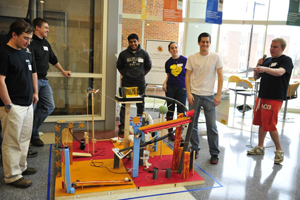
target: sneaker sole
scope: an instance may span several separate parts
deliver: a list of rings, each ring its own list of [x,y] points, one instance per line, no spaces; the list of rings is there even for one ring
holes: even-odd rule
[[[33,158],[37,156],[38,154],[38,152],[30,152],[32,153],[28,153],[27,158]]]
[[[31,183],[27,185],[18,185],[10,184],[13,186],[17,188],[27,188],[31,186],[33,184]]]
[[[279,160],[281,161],[274,161],[275,164],[279,164],[283,162],[283,160]]]
[[[264,155],[264,153],[255,153],[247,152],[247,155]]]

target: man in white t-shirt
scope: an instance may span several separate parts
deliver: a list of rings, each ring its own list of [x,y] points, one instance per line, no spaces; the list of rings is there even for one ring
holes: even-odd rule
[[[209,48],[211,44],[211,36],[207,33],[204,32],[199,35],[198,40],[198,44],[200,47],[200,52],[194,54],[188,57],[186,65],[186,83],[187,97],[189,104],[189,110],[195,109],[195,118],[196,122],[193,127],[191,139],[191,151],[196,151],[196,159],[198,156],[200,148],[200,140],[198,130],[198,120],[200,112],[200,108],[203,107],[206,122],[208,143],[209,145],[209,151],[211,156],[210,163],[213,164],[218,164],[218,156],[220,152],[218,142],[218,132],[216,124],[216,106],[220,105],[221,99],[221,94],[223,83],[223,64],[221,58],[217,53],[209,52]],[[214,86],[216,78],[216,75],[218,75],[218,87],[216,95],[214,95]],[[194,105],[194,100],[196,97],[199,100],[198,105]]]

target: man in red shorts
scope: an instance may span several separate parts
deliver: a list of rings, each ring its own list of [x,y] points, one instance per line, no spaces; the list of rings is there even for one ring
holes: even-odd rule
[[[291,58],[282,54],[286,46],[286,41],[281,38],[277,38],[272,40],[270,51],[271,57],[264,60],[262,58],[258,61],[256,69],[254,73],[254,78],[256,79],[261,78],[260,83],[259,94],[255,102],[253,124],[259,126],[259,141],[257,146],[246,152],[250,155],[264,155],[264,140],[268,130],[272,139],[275,144],[276,148],[275,154],[274,163],[278,164],[283,162],[284,156],[284,152],[280,144],[279,135],[276,127],[278,119],[278,114],[283,102],[287,97],[287,91],[289,83],[290,78],[292,73],[293,65]]]

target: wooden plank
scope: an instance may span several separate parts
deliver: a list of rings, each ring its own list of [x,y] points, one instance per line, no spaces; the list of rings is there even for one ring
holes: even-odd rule
[[[74,187],[91,186],[100,186],[117,185],[131,185],[134,183],[130,180],[126,181],[127,180],[98,180],[96,181],[80,181],[72,182],[72,184]]]
[[[77,152],[73,152],[72,156],[73,154],[73,156],[86,157],[90,157],[93,156],[89,153],[83,153]]]

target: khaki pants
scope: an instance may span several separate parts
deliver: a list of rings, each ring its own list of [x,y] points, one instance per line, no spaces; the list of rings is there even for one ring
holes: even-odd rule
[[[2,153],[4,173],[4,177],[5,183],[10,183],[16,181],[22,177],[22,172],[27,169],[27,162],[26,160],[32,131],[33,117],[33,109],[32,105],[28,106],[23,106],[13,105],[7,114],[4,107],[0,107],[0,116],[2,127],[2,134],[3,138],[2,149]]]

